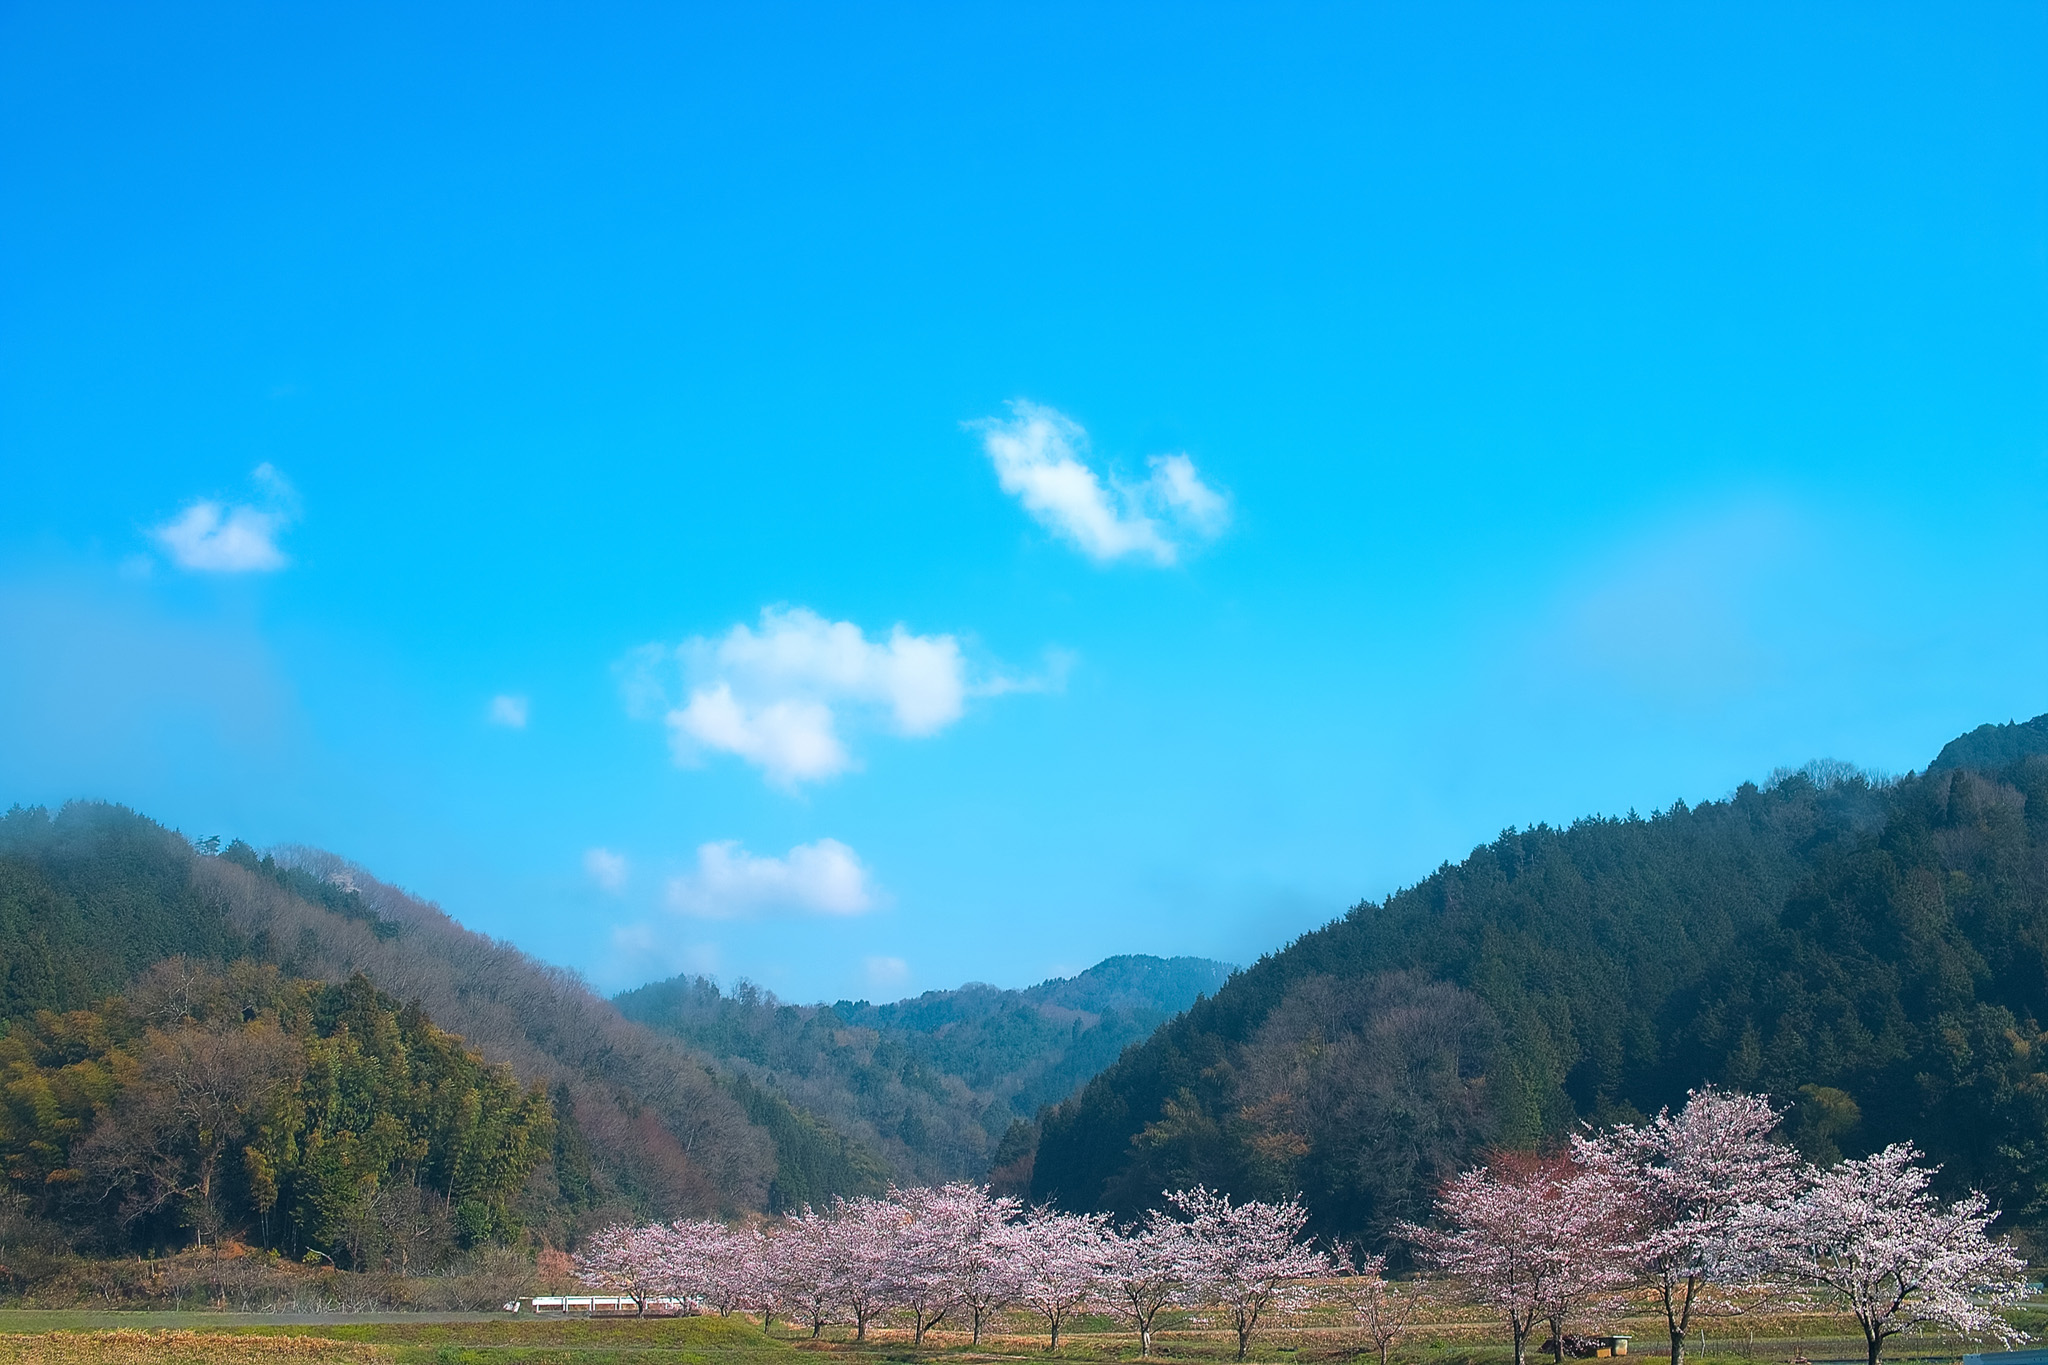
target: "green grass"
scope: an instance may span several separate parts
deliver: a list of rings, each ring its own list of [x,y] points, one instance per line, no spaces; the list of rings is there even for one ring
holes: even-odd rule
[[[1043,1335],[1018,1335],[1018,1321],[977,1348],[949,1335],[920,1351],[894,1331],[867,1343],[851,1343],[842,1329],[815,1343],[779,1323],[774,1334],[764,1333],[756,1321],[737,1318],[547,1319],[499,1314],[390,1314],[327,1319],[221,1313],[0,1310],[0,1335],[129,1328],[181,1328],[242,1335],[300,1335],[389,1347],[400,1365],[765,1365],[829,1365],[822,1357],[841,1357],[831,1365],[1063,1365],[1136,1361],[1136,1340],[1106,1319],[1065,1337],[1059,1356],[1048,1355]],[[1762,1338],[1732,1349],[1725,1338],[1689,1360],[1688,1365],[1783,1365],[1796,1353],[1818,1362],[1863,1360],[1860,1338]],[[1252,1359],[1296,1365],[1349,1365],[1353,1358],[1336,1340],[1281,1330],[1254,1343]],[[1434,1346],[1414,1344],[1395,1351],[1393,1365],[1509,1365],[1511,1354],[1504,1343],[1486,1340]],[[1235,1355],[1229,1334],[1207,1331],[1162,1333],[1155,1356],[1165,1365],[1223,1365]],[[1956,1361],[1961,1352],[1955,1342],[1900,1337],[1886,1351],[1887,1362]],[[1663,1357],[1639,1350],[1644,1365],[1661,1365]],[[1530,1365],[1548,1365],[1548,1357],[1531,1352]],[[1378,1365],[1369,1355],[1357,1365]]]

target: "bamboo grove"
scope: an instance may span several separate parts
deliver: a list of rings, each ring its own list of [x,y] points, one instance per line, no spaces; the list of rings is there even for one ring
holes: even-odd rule
[[[219,970],[174,957],[145,971],[129,991],[85,1010],[43,1011],[9,1021],[0,1037],[0,1156],[16,1197],[102,1251],[174,1249],[232,1235],[302,1258],[401,1271],[427,1249],[516,1235],[516,1197],[550,1149],[554,1122],[546,1092],[519,1084],[508,1067],[489,1064],[414,1008],[397,1005],[359,975],[337,984],[287,979],[273,966],[243,960]]]

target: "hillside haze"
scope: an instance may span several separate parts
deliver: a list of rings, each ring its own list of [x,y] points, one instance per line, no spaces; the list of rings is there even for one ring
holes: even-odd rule
[[[868,1146],[898,1179],[928,1181],[996,1176],[998,1183],[1028,1184],[1032,1120],[1042,1107],[1065,1098],[1128,1047],[1221,985],[1234,969],[1228,964],[1192,957],[1119,956],[1076,975],[1013,991],[978,983],[888,1004],[843,1000],[831,1005],[791,1006],[748,982],[725,994],[706,978],[685,975],[623,993],[613,1001],[626,1017],[670,1034],[714,1058],[732,1075],[768,1089]]]

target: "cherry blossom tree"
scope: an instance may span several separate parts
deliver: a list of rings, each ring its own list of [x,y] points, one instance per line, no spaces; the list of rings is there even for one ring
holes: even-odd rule
[[[1142,1357],[1151,1355],[1153,1324],[1159,1312],[1182,1302],[1189,1289],[1190,1269],[1186,1227],[1163,1212],[1153,1209],[1142,1223],[1122,1232],[1111,1232],[1105,1238],[1102,1277],[1105,1300],[1138,1331]]]
[[[716,1220],[678,1221],[668,1225],[660,1253],[667,1261],[660,1279],[664,1292],[701,1302],[727,1317],[742,1300],[748,1291],[751,1267],[744,1263],[739,1235]]]
[[[926,1333],[937,1326],[959,1302],[957,1264],[962,1235],[961,1222],[968,1187],[939,1189],[924,1187],[904,1189],[891,1186],[888,1197],[898,1212],[897,1228],[889,1250],[888,1274],[894,1301],[913,1312],[913,1344],[922,1347]]]
[[[903,1226],[903,1210],[892,1202],[865,1197],[850,1201],[835,1197],[829,1224],[830,1273],[840,1303],[848,1310],[856,1329],[855,1341],[866,1341],[869,1323],[895,1303],[895,1248]]]
[[[1441,1229],[1403,1224],[1400,1233],[1418,1247],[1424,1259],[1459,1282],[1481,1304],[1503,1315],[1510,1329],[1515,1365],[1526,1365],[1527,1339],[1547,1309],[1541,1294],[1543,1247],[1527,1215],[1527,1192],[1513,1176],[1484,1166],[1463,1172],[1445,1185],[1436,1202]]]
[[[1622,1194],[1608,1169],[1587,1167],[1567,1158],[1509,1155],[1495,1161],[1525,1193],[1527,1220],[1536,1257],[1534,1292],[1539,1314],[1549,1327],[1556,1365],[1563,1365],[1567,1322],[1574,1316],[1606,1299],[1610,1301],[1635,1280],[1622,1252],[1628,1228]]]
[[[1008,1225],[1007,1238],[1020,1281],[1017,1301],[1047,1320],[1051,1350],[1057,1353],[1063,1326],[1070,1316],[1093,1301],[1104,1279],[1107,1235],[1106,1215],[1075,1215],[1039,1207],[1020,1223]]]
[[[1944,1208],[1928,1189],[1934,1171],[1916,1164],[1919,1153],[1909,1144],[1895,1144],[1866,1159],[1844,1161],[1820,1176],[1794,1202],[1753,1211],[1749,1219],[1772,1267],[1852,1312],[1865,1335],[1869,1365],[1878,1365],[1886,1341],[1897,1335],[1937,1327],[1970,1337],[1989,1336],[2008,1344],[2026,1339],[1994,1310],[2020,1302],[2026,1295],[2026,1264],[2008,1244],[1987,1235],[1996,1214],[1978,1191]]]
[[[937,1190],[927,1204],[928,1215],[945,1233],[946,1272],[954,1299],[970,1313],[972,1344],[979,1346],[989,1316],[1016,1301],[1023,1288],[1021,1274],[1014,1260],[1010,1228],[1022,1209],[1018,1199],[993,1196],[987,1188],[956,1181]]]
[[[839,1234],[830,1215],[805,1206],[798,1214],[786,1220],[775,1242],[775,1256],[766,1269],[774,1299],[788,1316],[808,1326],[813,1340],[820,1337],[825,1324],[835,1320],[845,1300],[838,1277],[840,1261],[835,1240]]]
[[[657,1226],[638,1227],[620,1223],[595,1232],[573,1259],[577,1278],[594,1287],[633,1298],[640,1317],[645,1315],[648,1299],[674,1292],[670,1229]]]
[[[1692,1092],[1678,1114],[1662,1111],[1646,1125],[1622,1125],[1594,1138],[1574,1138],[1574,1159],[1610,1182],[1633,1223],[1620,1248],[1624,1261],[1657,1286],[1670,1340],[1671,1365],[1683,1365],[1695,1314],[1732,1309],[1732,1291],[1741,1286],[1744,1267],[1755,1264],[1756,1209],[1783,1203],[1797,1192],[1804,1166],[1794,1149],[1769,1141],[1783,1114],[1760,1097],[1708,1088]]]
[[[770,1331],[774,1319],[782,1310],[784,1285],[773,1271],[781,1256],[780,1242],[785,1228],[780,1223],[767,1226],[735,1229],[730,1232],[729,1252],[733,1266],[726,1273],[737,1281],[731,1295],[736,1306],[761,1312],[763,1332]]]
[[[1362,1259],[1354,1266],[1347,1263],[1339,1267],[1340,1276],[1331,1286],[1331,1295],[1354,1322],[1365,1345],[1376,1353],[1381,1365],[1387,1365],[1389,1352],[1409,1330],[1420,1302],[1418,1294],[1403,1291],[1385,1278],[1386,1256],[1376,1255]]]
[[[1260,1321],[1307,1296],[1302,1281],[1332,1273],[1330,1259],[1298,1241],[1309,1214],[1297,1201],[1232,1203],[1228,1195],[1215,1194],[1200,1186],[1166,1195],[1184,1219],[1189,1283],[1193,1297],[1224,1308],[1238,1336],[1237,1359],[1243,1360]]]

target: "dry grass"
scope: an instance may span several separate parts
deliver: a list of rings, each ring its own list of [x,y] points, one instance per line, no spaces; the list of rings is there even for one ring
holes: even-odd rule
[[[57,1332],[42,1334],[0,1336],[0,1365],[259,1365],[287,1361],[317,1362],[321,1365],[355,1365],[359,1362],[388,1362],[394,1358],[391,1347],[302,1335],[266,1336],[186,1331],[143,1331],[122,1329],[97,1332]]]

